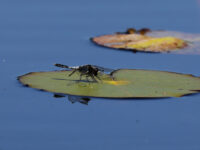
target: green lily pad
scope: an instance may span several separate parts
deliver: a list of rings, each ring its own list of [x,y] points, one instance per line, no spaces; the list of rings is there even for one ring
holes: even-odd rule
[[[151,98],[174,97],[179,97],[190,94],[198,93],[200,89],[200,78],[192,75],[175,73],[162,71],[138,70],[125,69],[121,69],[113,72],[111,74],[114,78],[114,79],[109,76],[111,75],[103,74],[99,74],[99,79],[97,83],[91,80],[89,83],[85,76],[80,81],[80,73],[78,72],[71,76],[67,76],[73,71],[63,71],[41,72],[35,72],[26,74],[22,76],[18,77],[19,81],[24,85],[34,88],[50,92],[56,93],[73,95],[94,97],[115,98]]]
[[[93,37],[92,40],[95,44],[102,46],[116,49],[133,51],[150,52],[170,53],[183,54],[200,54],[200,34],[193,34],[178,32],[173,31],[155,30],[155,31],[147,29],[142,29],[138,31],[132,28],[125,31],[127,32],[121,33],[117,33],[109,35],[104,35],[96,37]]]

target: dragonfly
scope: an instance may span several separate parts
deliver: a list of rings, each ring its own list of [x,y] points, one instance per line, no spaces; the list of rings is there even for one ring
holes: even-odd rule
[[[88,65],[76,66],[69,66],[61,64],[53,64],[57,67],[68,69],[72,70],[72,72],[68,75],[71,76],[76,72],[79,72],[80,74],[80,79],[78,80],[81,80],[83,75],[84,76],[85,76],[88,82],[89,80],[89,76],[94,82],[98,82],[97,79],[100,80],[101,80],[98,75],[101,74],[106,74],[110,75],[111,79],[113,79],[114,81],[114,79],[111,74],[115,70],[111,69],[102,67],[94,65],[86,64]]]

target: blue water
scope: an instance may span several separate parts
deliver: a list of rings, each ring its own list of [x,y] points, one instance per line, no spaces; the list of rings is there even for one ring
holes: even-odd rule
[[[200,8],[197,1],[193,0],[170,0],[166,1],[156,0],[108,0],[95,1],[89,0],[47,0],[32,0],[28,1],[24,0],[0,0],[0,66],[1,70],[0,99],[0,150],[42,150],[46,149],[51,150],[81,150],[134,150],[200,150],[200,94],[179,98],[174,98],[155,100],[120,100],[98,99],[93,98],[90,102],[88,106],[78,103],[72,104],[65,98],[55,99],[52,94],[39,91],[21,86],[15,78],[20,75],[30,72],[37,71],[48,71],[58,69],[53,66],[54,63],[61,63],[69,65],[74,65],[93,64],[115,69],[120,68],[127,68],[161,70],[193,74],[200,77],[199,65],[200,61],[199,56],[191,55],[155,54],[136,53],[118,51],[100,47],[95,45],[89,41],[90,37],[122,31],[129,27],[133,27],[137,28],[148,27],[152,29],[162,29],[189,32],[192,33],[200,33]]]

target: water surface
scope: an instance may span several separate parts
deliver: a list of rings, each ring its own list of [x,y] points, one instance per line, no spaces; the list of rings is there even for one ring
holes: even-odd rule
[[[1,96],[0,101],[0,149],[3,150],[41,150],[45,149],[52,150],[58,149],[63,150],[69,149],[74,150],[84,149],[89,150],[108,150],[112,149],[119,150],[123,149],[130,150],[134,149],[139,150],[189,150],[196,150],[200,149],[200,121],[199,117],[200,113],[200,94],[180,98],[176,98],[153,100],[118,100],[92,99],[88,106],[78,103],[72,104],[65,98],[57,99],[53,98],[53,94],[38,91],[33,89],[22,87],[15,78],[20,75],[30,72],[55,70],[54,63],[60,63],[71,65],[93,64],[115,69],[120,68],[126,68],[160,70],[193,74],[200,77],[199,65],[200,61],[199,56],[191,55],[155,54],[136,53],[117,51],[96,46],[89,41],[90,37],[124,30],[129,27],[133,27],[137,28],[148,27],[152,29],[163,29],[180,31],[194,33],[200,33],[200,13],[197,1],[193,0],[171,0],[167,1],[153,0],[149,1],[141,0],[129,0],[125,1],[119,0],[112,0],[108,1],[104,0],[98,1],[87,0],[83,1],[70,0],[66,1],[62,0],[53,1],[39,0],[30,1],[20,0],[16,1],[12,0],[1,0],[0,5],[0,57],[1,79],[0,92]]]

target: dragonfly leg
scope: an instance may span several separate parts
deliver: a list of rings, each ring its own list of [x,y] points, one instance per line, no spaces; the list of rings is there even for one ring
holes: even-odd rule
[[[79,80],[81,81],[82,77],[84,74],[81,73],[80,76]]]
[[[88,77],[90,76],[86,75],[86,79],[88,83],[89,82],[89,78]]]
[[[78,69],[75,69],[71,72],[73,73],[71,73],[67,76],[70,76],[74,74],[77,70]]]
[[[93,77],[96,77],[99,81],[103,82],[102,81],[98,76],[99,75],[95,76]]]
[[[94,82],[99,82],[94,78],[96,77],[92,74],[89,76],[92,78]]]
[[[114,80],[116,79],[111,75],[110,76],[112,80]]]

